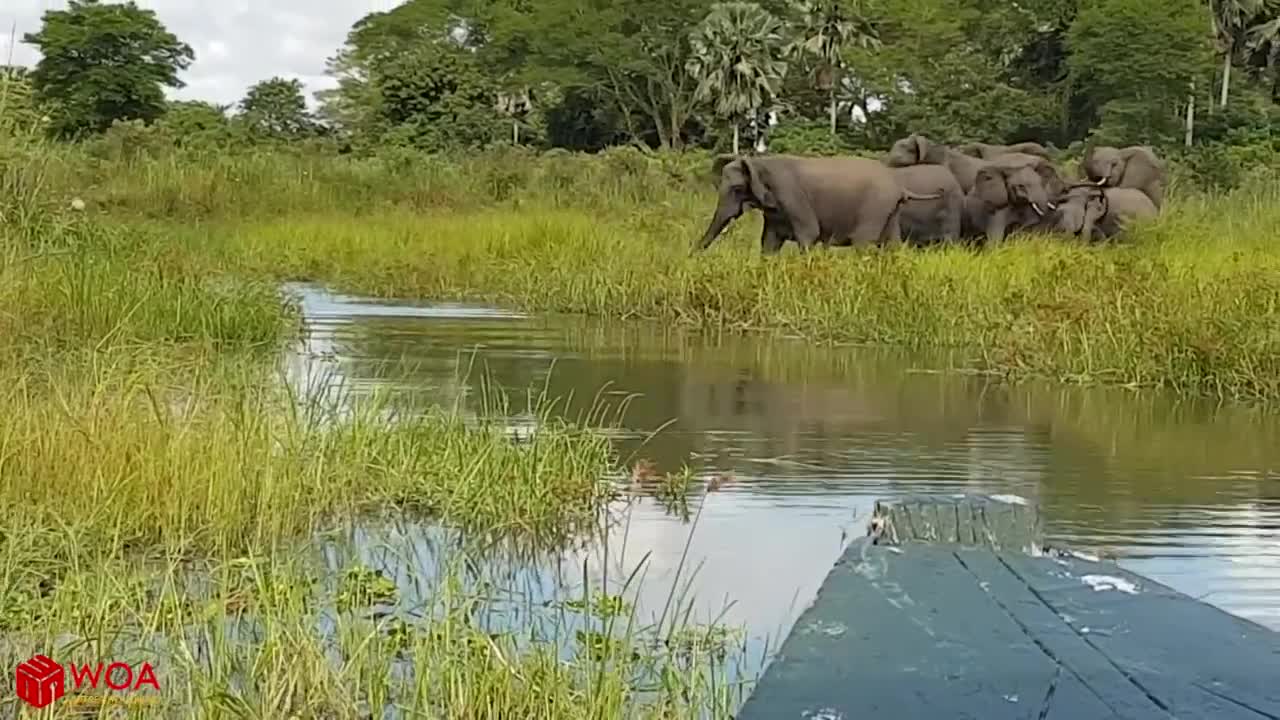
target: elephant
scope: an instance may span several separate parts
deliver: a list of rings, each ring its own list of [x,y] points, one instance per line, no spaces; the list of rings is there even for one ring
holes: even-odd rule
[[[1150,198],[1142,191],[1132,188],[1118,188],[1102,187],[1095,184],[1074,185],[1060,197],[1054,215],[1053,225],[1056,230],[1078,236],[1090,241],[1097,239],[1109,239],[1121,233],[1130,221],[1157,217],[1158,210]]]
[[[918,195],[939,195],[933,200],[914,199],[904,203],[900,212],[900,228],[904,240],[920,243],[957,240],[961,236],[964,201],[964,194],[958,182],[948,169],[939,165],[914,165],[892,169],[901,187]]]
[[[1081,169],[1086,179],[1107,187],[1134,188],[1143,192],[1159,211],[1163,203],[1164,187],[1167,181],[1167,166],[1149,146],[1132,146],[1121,148],[1106,146],[1096,146],[1087,150],[1081,162]]]
[[[718,204],[707,230],[691,249],[693,253],[706,249],[723,231],[727,225],[748,209],[759,208],[764,216],[761,244],[763,254],[779,252],[785,240],[794,239],[805,252],[818,243],[835,246],[847,245],[854,242],[880,244],[901,239],[900,208],[907,199],[937,199],[913,193],[900,187],[891,169],[872,159],[853,157],[805,157],[781,154],[755,157],[719,156],[713,161],[712,172],[720,175]]]
[[[1030,141],[1007,145],[996,145],[979,142],[966,143],[955,148],[957,152],[967,155],[987,160],[991,160],[1002,155],[1016,153],[1039,156],[1047,160],[1052,160],[1049,150],[1039,143]]]
[[[1057,207],[1054,199],[1065,193],[1065,184],[1052,164],[1037,156],[1013,153],[995,158],[978,171],[972,188],[965,196],[966,226],[994,242],[1002,241],[1009,232],[1020,229],[1035,229],[1043,227],[1053,217],[1045,215]]]
[[[898,168],[924,164],[941,165],[950,170],[960,185],[962,192],[967,193],[971,190],[978,171],[987,164],[985,160],[961,153],[942,144],[934,142],[924,135],[914,133],[895,142],[883,162],[888,166]]]

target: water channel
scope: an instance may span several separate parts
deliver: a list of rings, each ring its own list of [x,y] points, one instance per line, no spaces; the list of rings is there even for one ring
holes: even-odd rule
[[[646,457],[662,472],[687,466],[702,474],[730,473],[733,482],[690,499],[697,526],[651,498],[634,504],[622,537],[611,538],[610,574],[625,575],[648,554],[646,573],[634,599],[640,613],[661,611],[679,571],[700,617],[747,627],[753,647],[776,646],[814,594],[849,538],[862,532],[875,499],[897,494],[979,492],[1018,494],[1040,505],[1049,542],[1116,559],[1121,565],[1258,623],[1280,630],[1280,418],[1255,409],[1121,389],[1088,389],[1036,382],[1011,385],[977,374],[937,371],[955,359],[945,355],[924,358],[858,348],[817,348],[796,340],[699,335],[648,324],[532,316],[475,306],[371,301],[299,285],[305,332],[300,347],[286,358],[288,377],[300,387],[357,397],[378,391],[394,393],[418,408],[436,404],[479,412],[481,376],[508,391],[512,428],[532,429],[538,420],[523,403],[530,392],[560,401],[556,411],[577,420],[597,402],[626,407],[613,432],[622,458]],[[420,542],[411,529],[401,541]]]

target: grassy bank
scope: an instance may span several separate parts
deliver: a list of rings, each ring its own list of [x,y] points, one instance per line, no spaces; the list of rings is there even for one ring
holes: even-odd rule
[[[1270,188],[1250,188],[1227,195],[1175,200],[1157,223],[1137,229],[1130,243],[1092,248],[1058,239],[1025,238],[983,253],[957,248],[860,252],[844,250],[763,260],[756,249],[759,217],[747,218],[705,256],[688,258],[688,247],[706,219],[692,209],[654,214],[641,209],[615,214],[569,209],[390,212],[358,219],[339,213],[162,229],[171,243],[256,278],[317,280],[348,290],[380,296],[482,299],[533,311],[566,312],[621,318],[652,318],[699,327],[775,331],[823,341],[968,348],[971,368],[1013,375],[1043,375],[1065,380],[1162,387],[1193,394],[1265,400],[1280,399],[1280,337],[1274,331],[1280,296],[1280,257],[1273,240],[1280,232],[1280,193]]]
[[[519,539],[541,548],[592,533],[615,491],[606,478],[618,463],[604,438],[579,426],[544,422],[530,441],[514,441],[497,422],[469,423],[446,411],[384,422],[397,408],[375,403],[348,417],[282,389],[271,362],[292,331],[292,310],[276,292],[281,280],[311,280],[372,295],[486,300],[533,311],[661,320],[694,328],[776,332],[827,342],[961,347],[966,366],[998,373],[1170,388],[1188,393],[1267,400],[1280,399],[1280,341],[1275,320],[1280,294],[1280,190],[1262,183],[1217,195],[1177,194],[1162,218],[1117,247],[1089,247],[1051,239],[1021,239],[981,254],[955,248],[825,252],[760,259],[758,217],[743,219],[710,253],[688,257],[713,202],[701,157],[646,159],[630,150],[589,158],[511,154],[426,162],[413,155],[354,160],[262,155],[243,157],[96,157],[62,147],[9,156],[0,167],[0,472],[0,547],[5,553],[0,614],[11,664],[42,648],[92,660],[154,641],[172,676],[167,702],[217,715],[356,717],[389,703],[461,717],[582,717],[723,715],[731,702],[720,655],[696,641],[690,656],[679,627],[610,627],[591,613],[544,634],[495,633],[477,621],[489,592],[475,584],[465,547],[426,589],[400,588],[354,560],[338,568],[321,567],[311,546],[324,531],[393,518],[438,519],[474,539]],[[87,201],[84,213],[66,209],[72,197]],[[229,638],[228,623],[256,632]]]
[[[497,633],[482,620],[499,587],[475,579],[491,544],[542,553],[594,533],[605,521],[618,462],[603,434],[545,419],[530,438],[515,440],[497,419],[467,420],[445,408],[425,415],[402,415],[396,405],[376,398],[343,414],[316,398],[296,395],[276,375],[275,354],[292,333],[291,310],[268,279],[151,234],[25,205],[22,223],[0,227],[0,422],[0,627],[5,631],[0,649],[10,667],[39,651],[65,662],[151,661],[161,681],[164,716],[365,718],[391,703],[420,714],[551,718],[725,716],[733,702],[720,665],[725,647],[706,649],[697,629],[672,621],[646,628],[625,614],[602,618],[591,612],[598,589],[586,588],[580,610],[562,610],[551,625]],[[465,538],[440,548],[440,568],[402,588],[362,560],[355,539],[323,540],[332,530],[404,521],[439,520]],[[320,543],[345,549],[338,565],[326,565]],[[61,701],[55,712],[67,716],[92,697]]]
[[[34,374],[32,362],[0,366],[0,474],[0,544],[5,560],[0,581],[0,622],[7,634],[2,653],[12,665],[41,650],[69,663],[122,658],[151,661],[162,679],[162,698],[175,715],[358,717],[392,702],[419,712],[446,712],[452,717],[645,717],[730,709],[729,690],[711,657],[677,657],[657,641],[699,629],[632,625],[629,618],[561,617],[559,625],[497,634],[483,622],[486,606],[502,589],[474,581],[474,540],[488,537],[525,540],[540,548],[591,533],[614,489],[606,478],[614,460],[603,437],[568,426],[546,424],[527,441],[513,442],[498,426],[468,425],[445,413],[385,424],[385,406],[373,406],[340,423],[326,425],[323,409],[289,402],[266,390],[258,362],[145,356],[130,348],[125,357],[63,358]],[[411,578],[423,586],[405,594],[375,569],[353,559],[326,570],[308,545],[318,532],[391,518],[437,517],[466,533],[468,543],[446,552],[437,576]],[[607,642],[603,651],[572,633],[584,623]],[[656,682],[656,693],[640,704],[635,690]]]
[[[758,215],[747,216],[706,255],[689,259],[688,246],[702,230],[714,201],[705,155],[647,156],[628,147],[593,156],[508,150],[457,158],[390,152],[375,158],[331,158],[267,153],[225,157],[124,151],[100,159],[60,146],[14,157],[28,161],[5,171],[13,195],[37,197],[54,210],[79,196],[89,204],[86,214],[114,226],[122,240],[151,248],[145,265],[177,295],[182,277],[224,277],[237,295],[253,284],[303,278],[380,296],[480,299],[540,312],[572,312],[619,318],[654,318],[692,326],[776,331],[821,341],[966,348],[969,368],[1014,376],[1040,375],[1070,381],[1160,387],[1197,395],[1264,400],[1280,399],[1280,342],[1271,322],[1280,296],[1274,240],[1280,230],[1280,192],[1267,168],[1232,192],[1197,192],[1176,164],[1171,198],[1162,217],[1116,247],[1085,247],[1058,239],[1019,240],[982,254],[956,248],[875,252],[846,251],[765,261],[757,257]],[[91,277],[75,280],[86,295],[95,291]],[[70,311],[85,304],[65,292]]]

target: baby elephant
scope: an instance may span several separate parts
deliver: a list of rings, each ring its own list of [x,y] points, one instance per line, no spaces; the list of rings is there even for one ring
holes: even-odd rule
[[[1088,240],[1113,238],[1120,233],[1131,220],[1155,217],[1158,213],[1156,206],[1148,196],[1140,190],[1131,188],[1102,187],[1090,184],[1072,186],[1060,197],[1056,211],[1056,229]]]

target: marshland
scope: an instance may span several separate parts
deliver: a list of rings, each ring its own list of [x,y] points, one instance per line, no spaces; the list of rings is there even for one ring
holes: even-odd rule
[[[3,656],[10,667],[40,651],[63,663],[152,662],[165,715],[224,717],[730,717],[877,498],[903,493],[1016,493],[1040,504],[1051,542],[1103,556],[1232,612],[1280,630],[1280,414],[1280,147],[1273,137],[1274,43],[1243,26],[1228,88],[1199,3],[1099,0],[1037,25],[1013,11],[938,1],[933,23],[913,23],[910,3],[831,4],[876,42],[847,42],[829,69],[863,84],[814,88],[814,43],[752,46],[789,64],[765,98],[789,98],[770,126],[702,95],[702,81],[669,89],[693,112],[647,126],[644,102],[567,75],[533,87],[531,111],[499,113],[483,103],[512,96],[489,83],[514,56],[495,50],[525,32],[572,34],[524,56],[545,71],[581,42],[643,57],[672,23],[697,29],[672,51],[715,57],[716,38],[760,11],[800,38],[828,4],[807,3],[799,14],[771,4],[644,4],[662,22],[638,33],[618,5],[583,27],[479,13],[495,34],[471,56],[429,43],[399,48],[396,28],[441,24],[443,3],[415,0],[357,23],[334,71],[348,81],[313,116],[294,81],[264,80],[232,116],[207,103],[169,102],[110,119],[58,101],[56,73],[0,72],[0,472]],[[759,140],[772,152],[875,157],[912,131],[950,142],[1043,139],[1069,174],[1093,144],[1153,144],[1170,167],[1161,213],[1105,243],[1019,232],[979,249],[961,242],[760,253],[760,213],[744,214],[708,251],[690,254],[717,203],[713,157]],[[474,84],[419,107],[380,83],[417,64]],[[1134,15],[1146,12],[1154,50],[1091,47],[1089,39],[1129,33]],[[50,10],[32,43],[58,61],[65,16]],[[69,13],[119,12],[142,26],[165,18],[129,5],[73,4]],[[996,36],[1044,51],[1019,55],[995,82]],[[970,48],[932,64],[911,49],[942,41]],[[601,48],[580,47],[578,73],[603,76]],[[1101,61],[1136,71],[1149,92],[1137,97]],[[988,117],[979,103],[1018,107],[1018,119]],[[972,98],[949,93],[959,71],[977,85]],[[924,90],[896,95],[893,68]],[[392,113],[397,98],[423,118]]]

